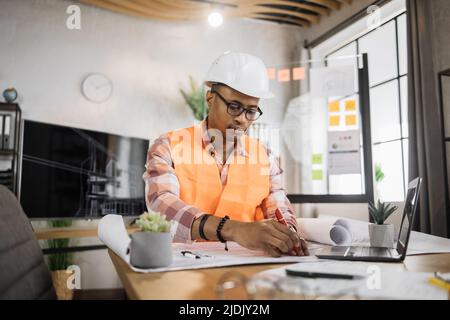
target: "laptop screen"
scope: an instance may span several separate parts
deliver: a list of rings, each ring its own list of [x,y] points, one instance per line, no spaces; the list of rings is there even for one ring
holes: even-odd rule
[[[419,178],[414,180],[409,184],[407,193],[402,221],[398,238],[397,246],[397,250],[399,254],[404,255],[407,247],[411,226],[413,222],[414,217],[416,208],[421,180]]]

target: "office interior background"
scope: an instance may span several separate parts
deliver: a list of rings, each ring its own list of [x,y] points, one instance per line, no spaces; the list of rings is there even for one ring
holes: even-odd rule
[[[197,121],[179,90],[189,90],[191,76],[199,85],[213,59],[227,50],[251,53],[261,58],[272,73],[270,84],[276,98],[262,102],[263,115],[249,132],[263,140],[272,132],[276,137],[267,142],[278,152],[284,173],[284,184],[298,217],[337,216],[369,221],[367,200],[379,199],[395,203],[401,213],[408,181],[415,175],[424,175],[426,189],[416,230],[444,237],[450,237],[447,167],[450,161],[446,143],[450,110],[450,81],[440,73],[450,68],[450,44],[448,40],[450,1],[432,0],[426,7],[407,0],[376,1],[372,0],[338,1],[291,1],[298,4],[306,3],[315,8],[312,20],[284,12],[272,15],[259,14],[252,17],[225,17],[220,27],[209,26],[207,19],[173,20],[154,17],[151,9],[115,1],[0,0],[0,90],[13,87],[19,92],[17,100],[25,120],[105,133],[122,138],[127,148],[142,148],[141,141],[151,142],[167,131],[192,125]],[[370,104],[370,131],[363,132],[359,91],[335,99],[340,105],[339,109],[330,110],[332,102],[312,96],[309,71],[324,66],[351,66],[355,71],[362,66],[368,69],[368,97]],[[82,269],[81,288],[118,288],[122,286],[105,249],[74,252],[74,262]],[[327,165],[329,132],[357,130],[360,141],[356,172],[329,174]],[[103,102],[91,102],[82,90],[83,82],[89,74],[100,74],[110,81],[112,92]],[[407,7],[422,11],[428,29],[426,34],[410,34],[417,24],[412,16],[409,28]],[[30,169],[20,180],[19,190],[39,189],[39,181],[30,177],[38,173]],[[80,8],[81,28],[69,29],[67,22],[72,4]],[[82,213],[74,219],[72,225],[78,227],[95,227],[99,220]],[[92,246],[101,244],[96,237],[71,239],[71,245]],[[144,173],[145,158],[133,159],[134,176]],[[34,229],[47,228],[48,222],[44,214],[31,220]],[[125,197],[143,196],[143,189],[136,185]],[[279,71],[296,69],[301,75],[287,77]],[[394,214],[391,221],[398,226],[401,214]],[[365,177],[368,154],[372,171]],[[375,170],[381,170],[384,178],[377,182]],[[209,1],[193,1],[193,5],[210,5]],[[367,54],[368,64],[364,65],[361,54]],[[291,125],[294,118],[305,125]],[[242,1],[222,1],[231,5]],[[360,83],[355,75],[356,89]],[[38,139],[34,143],[49,143]],[[40,240],[43,249],[47,241]],[[419,53],[411,53],[416,46]]]

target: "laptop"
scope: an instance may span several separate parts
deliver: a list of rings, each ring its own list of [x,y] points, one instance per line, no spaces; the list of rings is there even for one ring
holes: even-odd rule
[[[321,259],[346,260],[359,261],[390,262],[400,262],[405,259],[409,238],[417,208],[418,199],[422,180],[421,178],[417,178],[409,182],[405,203],[402,220],[398,237],[396,248],[383,248],[373,247],[351,246],[338,246],[325,249],[315,256]]]

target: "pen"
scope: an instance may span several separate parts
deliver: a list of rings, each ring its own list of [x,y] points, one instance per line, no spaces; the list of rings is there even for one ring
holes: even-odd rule
[[[286,270],[286,274],[292,276],[304,277],[309,278],[322,278],[339,279],[343,279],[352,280],[358,278],[360,278],[360,276],[353,275],[347,274],[322,273],[318,272],[300,271],[299,271],[287,269]]]
[[[200,259],[200,256],[191,252],[192,251],[181,251],[181,253],[183,256],[197,259]]]
[[[289,228],[290,230],[295,232],[292,227],[288,225],[281,213],[279,209],[277,208],[275,212],[276,217],[279,223],[281,223]],[[300,247],[298,246],[294,246],[294,250],[297,256],[300,255]]]
[[[180,252],[183,256],[190,257],[197,259],[204,258],[212,258],[214,257],[206,254],[198,253],[190,251],[185,250]]]

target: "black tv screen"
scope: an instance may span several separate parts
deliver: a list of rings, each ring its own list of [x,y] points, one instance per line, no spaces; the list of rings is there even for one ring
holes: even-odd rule
[[[148,140],[126,137],[105,133],[25,120],[24,125],[23,148],[21,179],[20,201],[25,212],[29,218],[100,218],[107,214],[120,214],[126,216],[136,216],[145,211],[144,188],[144,183],[142,178],[148,146]]]

